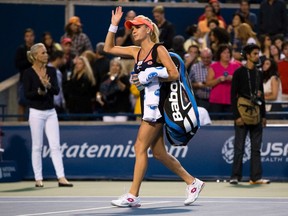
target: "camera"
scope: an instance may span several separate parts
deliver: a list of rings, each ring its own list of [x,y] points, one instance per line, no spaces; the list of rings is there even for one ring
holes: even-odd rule
[[[251,101],[256,105],[261,106],[262,104],[262,99],[258,97],[255,96],[251,98]]]

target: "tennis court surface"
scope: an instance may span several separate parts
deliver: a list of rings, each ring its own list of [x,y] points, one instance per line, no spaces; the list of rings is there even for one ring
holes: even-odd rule
[[[207,216],[212,215],[231,216],[251,216],[265,215],[278,216],[287,216],[288,196],[288,183],[272,183],[268,185],[249,185],[246,181],[235,186],[225,182],[207,182],[197,201],[190,206],[184,206],[183,202],[185,198],[185,183],[176,181],[144,181],[142,185],[141,194],[142,207],[136,208],[119,208],[110,205],[110,201],[127,192],[131,183],[126,181],[73,181],[74,188],[59,188],[56,181],[46,181],[44,188],[35,188],[33,180],[13,183],[0,183],[0,216],[14,216],[18,215],[27,216],[38,215],[63,216],[74,215],[72,216],[125,215],[156,215],[177,216],[188,215]]]

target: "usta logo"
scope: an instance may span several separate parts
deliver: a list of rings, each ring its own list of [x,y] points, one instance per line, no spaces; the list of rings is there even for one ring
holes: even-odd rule
[[[225,142],[222,148],[222,156],[225,161],[229,164],[231,164],[233,163],[234,151],[234,136],[232,136]],[[244,154],[243,159],[243,163],[244,163],[249,160],[250,160],[251,152],[251,148],[250,139],[247,135],[245,142]]]

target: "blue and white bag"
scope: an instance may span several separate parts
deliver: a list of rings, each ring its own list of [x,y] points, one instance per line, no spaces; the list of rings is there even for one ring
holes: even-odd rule
[[[171,52],[169,53],[177,68],[180,74],[180,79],[176,81],[171,82],[170,87],[170,91],[164,103],[164,112],[165,126],[166,134],[167,138],[171,145],[180,146],[186,146],[188,143],[196,133],[200,125],[199,115],[196,101],[194,95],[186,70],[184,63],[180,56],[178,54]]]

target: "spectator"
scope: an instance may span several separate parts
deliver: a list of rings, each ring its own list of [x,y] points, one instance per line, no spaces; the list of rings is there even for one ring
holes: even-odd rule
[[[65,95],[67,95],[67,99],[66,103],[68,112],[74,114],[93,114],[93,100],[95,100],[96,91],[95,88],[96,82],[89,62],[87,58],[82,55],[75,60],[76,62],[74,69],[73,74],[70,80],[65,83]],[[88,117],[76,117],[75,120],[87,120],[92,119]]]
[[[208,24],[209,32],[205,33],[206,34],[202,37],[204,38],[201,38],[201,49],[208,48],[210,48],[211,43],[210,38],[210,34],[211,30],[216,28],[219,27],[219,21],[215,19],[212,19],[208,21]]]
[[[42,35],[42,39],[41,41],[45,46],[47,50],[47,51],[49,58],[52,54],[54,52],[58,50],[62,50],[62,48],[60,44],[55,42],[53,39],[53,38],[50,32],[44,32]]]
[[[209,99],[210,107],[209,111],[216,113],[227,113],[231,112],[231,103],[230,98],[231,84],[232,78],[235,70],[240,67],[241,63],[231,61],[232,55],[232,47],[227,44],[221,44],[218,49],[216,55],[216,62],[212,63],[209,69],[208,68],[208,73],[206,82],[206,86],[212,88],[211,90]]]
[[[256,14],[251,12],[250,9],[250,1],[248,0],[240,0],[240,9],[238,10],[238,14],[239,13],[243,16],[245,20],[244,22],[249,24],[254,31],[257,31],[257,23],[258,23]]]
[[[197,46],[199,45],[191,45],[188,49],[187,53],[185,55],[184,61],[186,69],[188,73],[189,76],[191,69],[191,67],[199,61],[200,51],[199,47]]]
[[[62,72],[58,69],[66,63],[65,61],[64,52],[59,50],[56,50],[51,53],[50,59],[48,65],[49,66],[55,68],[56,72],[57,82],[58,80],[59,93],[58,95],[54,95],[54,104],[57,114],[62,114],[66,113],[65,108],[66,110],[65,97],[64,99],[63,88],[63,77]]]
[[[282,88],[282,101],[288,101],[288,41],[284,41],[282,45],[282,51],[285,56],[285,58],[279,61],[278,64],[278,69],[280,77]]]
[[[225,28],[224,22],[222,20],[218,19],[214,11],[213,12],[213,7],[210,5],[206,5],[205,8],[205,18],[198,21],[198,27],[200,31],[202,36],[206,35],[204,34],[210,31],[210,29],[208,27],[208,22],[213,19],[218,20],[219,23],[219,27],[224,28]]]
[[[275,44],[281,51],[282,49],[282,45],[284,41],[284,39],[283,35],[279,34],[281,35],[277,35],[273,37],[273,42],[272,40],[273,44]]]
[[[173,52],[174,52],[179,55],[182,59],[183,60],[184,60],[184,56],[186,52],[184,48],[184,46],[185,38],[181,35],[177,35],[173,38],[172,45],[172,46],[170,50]]]
[[[256,34],[252,29],[251,26],[246,23],[241,23],[237,30],[237,37],[241,42],[242,46],[244,46],[251,43],[255,44],[259,46],[260,45]]]
[[[35,38],[34,30],[30,28],[26,28],[24,32],[24,44],[22,44],[17,48],[15,56],[15,65],[17,69],[20,74],[18,90],[18,114],[20,115],[18,119],[19,121],[23,121],[26,119],[22,116],[27,113],[27,101],[25,95],[24,96],[23,81],[24,71],[33,65],[28,61],[26,52],[27,53],[34,44]]]
[[[97,100],[103,107],[103,112],[105,113],[118,114],[115,116],[103,116],[103,122],[123,122],[128,120],[128,116],[120,115],[131,112],[130,95],[130,85],[129,78],[126,74],[122,73],[122,66],[119,58],[115,58],[111,60],[109,72],[103,82],[101,83],[99,92],[97,92]]]
[[[116,34],[116,45],[119,46],[129,46],[134,45],[133,38],[131,34],[132,33],[131,29],[126,29],[124,26],[120,28],[119,29]],[[121,56],[121,61],[120,59],[123,68],[122,70],[124,74],[129,75],[134,69],[134,63],[135,65],[134,59],[129,56]],[[132,10],[131,10],[127,12],[125,17],[125,21],[129,20],[133,20],[136,16],[136,12]]]
[[[285,56],[278,47],[274,44],[273,43],[270,47],[270,57],[277,63],[282,59],[286,58],[285,57]]]
[[[261,35],[259,39],[260,45],[260,51],[259,56],[260,62],[265,62],[263,61],[267,58],[270,58],[271,56],[270,52],[270,48],[272,44],[271,37],[267,34],[263,35]]]
[[[251,146],[250,163],[250,184],[267,184],[271,182],[267,179],[262,179],[261,149],[263,129],[266,125],[266,121],[265,102],[263,101],[259,107],[260,111],[260,119],[258,123],[251,125],[245,124],[239,112],[237,104],[239,96],[240,97],[250,98],[249,95],[253,95],[252,97],[258,100],[263,100],[263,78],[255,66],[259,59],[259,55],[260,47],[254,44],[249,44],[244,47],[244,58],[247,62],[246,65],[241,67],[235,71],[232,82],[231,93],[231,101],[233,109],[233,114],[235,134],[234,147],[234,153],[231,177],[230,180],[230,184],[237,184],[242,178],[243,158],[245,149],[246,137],[249,132]],[[260,82],[256,82],[257,77],[259,77]]]
[[[175,35],[175,30],[173,24],[167,20],[166,21],[165,14],[165,10],[163,6],[159,5],[153,8],[152,12],[158,28],[159,28],[160,33],[159,37],[159,41],[164,43],[164,45],[168,50],[172,48],[173,39]]]
[[[243,47],[248,44],[255,44],[259,46],[260,45],[256,34],[252,29],[250,25],[246,23],[243,23],[237,28],[236,33],[236,37],[239,41],[237,48],[234,43],[234,52],[233,56],[237,57],[235,58],[237,59],[241,59],[241,52]]]
[[[208,70],[212,62],[212,52],[209,48],[205,48],[203,49],[202,49],[200,54],[201,60],[197,63],[193,65],[189,74],[190,81],[191,81],[195,96],[197,103],[197,105],[204,108],[208,111],[210,110],[209,107],[210,106],[209,101],[210,94],[211,88],[206,86],[206,79],[208,74]]]
[[[265,0],[261,2],[259,12],[259,35],[265,34],[269,34],[272,38],[273,37],[279,34],[283,35],[285,37],[287,33],[287,13],[286,4],[281,0]]]
[[[236,12],[233,17],[232,22],[232,24],[227,27],[227,31],[230,35],[230,42],[232,43],[233,51],[233,57],[238,60],[241,60],[241,54],[240,56],[241,49],[238,49],[242,47],[240,42],[236,35],[237,30],[241,24],[245,22],[244,18],[241,14]],[[236,54],[239,53],[239,55]]]
[[[224,29],[219,27],[215,27],[217,28],[212,29],[209,35],[210,41],[210,47],[212,51],[213,57],[214,59],[216,56],[216,54],[218,49],[221,44],[230,44],[230,38],[228,32]]]
[[[72,44],[72,53],[77,56],[79,56],[86,50],[93,50],[90,39],[89,38],[86,34],[82,32],[82,25],[79,17],[75,16],[71,16],[68,23],[65,27],[65,34],[61,37],[61,41],[65,38],[69,37],[72,41],[71,46]]]
[[[107,56],[103,49],[104,47],[104,42],[100,42],[96,44],[95,55],[95,61],[93,67],[94,76],[96,81],[96,92],[98,92],[100,87],[100,85],[104,80],[104,79],[109,71],[110,65],[110,60]]]
[[[61,42],[61,45],[64,53],[65,63],[60,69],[62,73],[63,83],[64,83],[71,78],[74,66],[74,60],[76,56],[72,53],[72,41],[71,39],[67,37],[68,38],[63,38]]]
[[[184,48],[186,51],[187,52],[189,47],[191,46],[189,45],[198,45],[201,49],[201,33],[196,24],[192,25],[191,25],[187,27],[185,32],[186,32],[187,35],[189,35],[189,38],[185,40],[184,44]]]
[[[57,81],[56,72],[54,68],[47,66],[48,60],[48,55],[44,44],[39,43],[32,46],[30,51],[27,51],[27,58],[32,64],[32,66],[26,70],[23,79],[25,96],[28,100],[29,106],[29,123],[32,141],[32,164],[35,181],[35,187],[44,187],[43,183],[42,164],[43,132],[45,132],[51,152],[51,156],[54,168],[56,172],[59,187],[71,187],[73,186],[65,177],[61,151],[60,144],[59,125],[56,112],[54,108],[53,96],[59,94],[59,89]]]
[[[217,0],[209,0],[209,5],[212,7],[213,11],[213,15],[214,13],[216,17],[219,22],[221,27],[222,27],[222,22],[223,24],[223,28],[226,28],[226,23],[223,17],[221,16],[220,11],[221,11],[220,2]],[[206,13],[202,14],[198,19],[198,22],[204,20],[206,17]]]
[[[94,52],[90,50],[87,50],[85,51],[80,55],[86,57],[88,61],[89,62],[91,67],[93,66],[96,59],[95,54]]]
[[[262,68],[263,76],[264,100],[270,102],[281,102],[282,98],[282,88],[281,83],[278,72],[277,63],[272,59],[268,58],[264,60]],[[266,104],[266,111],[281,111],[282,109],[281,104],[273,103],[275,104]]]

